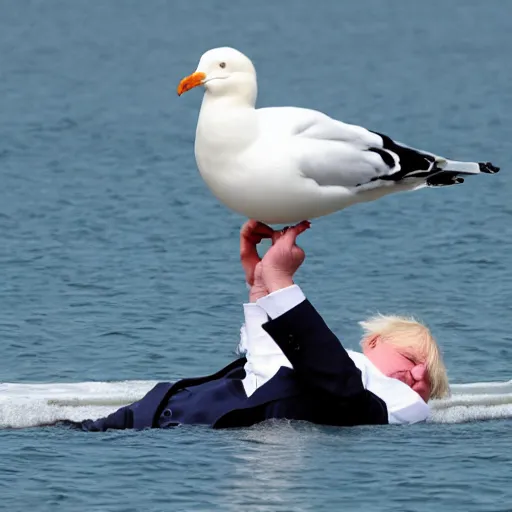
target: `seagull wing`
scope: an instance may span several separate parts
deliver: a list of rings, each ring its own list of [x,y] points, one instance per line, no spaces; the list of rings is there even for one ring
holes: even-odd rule
[[[357,187],[384,180],[397,182],[405,178],[425,178],[442,170],[440,165],[447,160],[400,144],[388,137],[356,125],[344,123],[318,112],[302,109],[302,115],[295,117],[295,130],[292,136],[292,148],[299,162],[299,168],[305,176],[316,181],[321,186]]]
[[[303,176],[313,180],[321,186],[355,187],[372,188],[376,186],[391,185],[406,179],[413,187],[422,183],[433,186],[455,184],[463,181],[458,175],[467,175],[499,172],[498,168],[489,163],[463,162],[450,160],[432,153],[413,148],[395,141],[386,135],[369,130],[363,127],[338,121],[318,111],[293,107],[259,109],[269,131],[278,134],[286,133],[286,149],[289,153],[288,157],[296,161]]]

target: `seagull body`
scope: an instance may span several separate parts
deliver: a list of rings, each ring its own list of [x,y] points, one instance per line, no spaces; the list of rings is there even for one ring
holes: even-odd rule
[[[386,136],[355,125],[343,123],[315,110],[293,107],[255,108],[257,92],[256,72],[252,63],[246,56],[231,48],[219,48],[206,52],[201,58],[196,72],[182,80],[178,88],[179,94],[202,84],[205,90],[196,132],[195,155],[200,174],[214,195],[229,208],[249,218],[270,224],[290,224],[327,215],[357,203],[371,201],[395,192],[463,183],[462,175],[499,172],[498,168],[489,163],[462,162],[454,161],[398,143]]]

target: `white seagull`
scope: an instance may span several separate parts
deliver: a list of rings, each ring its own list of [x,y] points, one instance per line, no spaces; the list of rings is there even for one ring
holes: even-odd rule
[[[203,54],[195,72],[181,81],[177,91],[179,95],[197,86],[203,85],[205,91],[196,130],[195,155],[200,174],[214,195],[229,208],[249,218],[270,224],[289,224],[324,216],[357,203],[375,200],[390,193],[463,183],[462,176],[498,172],[499,168],[489,163],[481,163],[454,161],[401,144],[382,134],[336,120],[318,111],[294,107],[273,107],[256,109],[257,87],[256,71],[250,59],[236,49],[225,47],[210,50]]]

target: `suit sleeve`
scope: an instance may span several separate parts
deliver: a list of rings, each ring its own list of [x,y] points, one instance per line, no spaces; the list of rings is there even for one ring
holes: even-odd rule
[[[98,432],[104,432],[109,429],[131,429],[133,426],[133,412],[130,406],[126,406],[119,409],[106,417],[95,420],[86,420],[76,423],[75,426],[85,431]]]
[[[360,371],[349,356],[338,339],[328,327],[320,315],[302,293],[298,287],[294,286],[269,295],[259,303],[267,312],[271,320],[262,326],[279,346],[292,365],[299,378],[313,386],[342,399],[349,399],[364,394],[366,390],[363,385]]]

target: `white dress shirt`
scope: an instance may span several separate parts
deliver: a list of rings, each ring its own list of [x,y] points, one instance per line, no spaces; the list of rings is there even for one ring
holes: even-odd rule
[[[299,286],[293,285],[272,293],[260,299],[255,303],[244,304],[244,312],[245,322],[241,329],[241,338],[238,350],[245,355],[247,359],[245,366],[246,376],[243,381],[245,391],[248,397],[273,377],[281,367],[294,368],[279,347],[261,326],[269,320],[277,318],[305,300],[305,296]],[[390,424],[409,424],[424,421],[429,417],[429,407],[418,394],[403,382],[385,375],[362,353],[347,350],[348,355],[361,372],[363,386],[383,400],[386,404],[388,412],[388,420]]]

